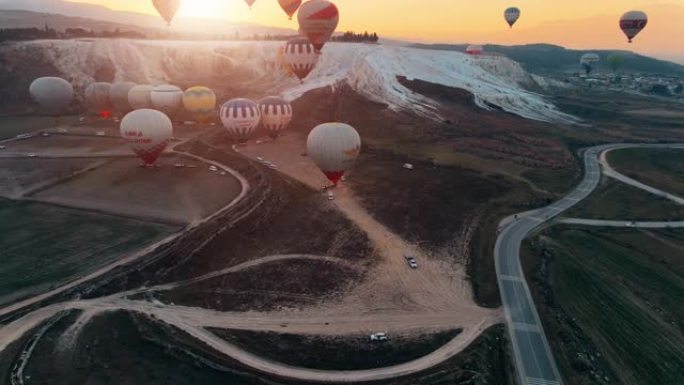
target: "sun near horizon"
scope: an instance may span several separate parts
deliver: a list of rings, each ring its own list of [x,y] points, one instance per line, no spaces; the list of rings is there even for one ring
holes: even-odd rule
[[[425,42],[482,43],[508,44],[549,43],[580,49],[604,48],[633,50],[637,52],[665,54],[684,57],[684,48],[673,46],[671,41],[684,39],[684,25],[680,22],[684,16],[684,0],[616,0],[557,2],[550,4],[545,0],[523,0],[515,1],[499,0],[475,3],[469,0],[335,0],[342,11],[338,30],[375,31],[383,37]],[[289,20],[279,8],[276,0],[257,0],[250,11],[244,0],[185,0],[176,17],[189,17],[219,19],[235,22],[249,22],[270,26],[296,29],[296,20]],[[622,12],[639,8],[649,14],[649,24],[635,44],[628,44],[617,26],[617,22]],[[157,14],[150,0],[67,0],[74,2],[97,4],[116,10]],[[503,10],[512,4],[522,9],[522,15],[513,32],[509,30],[502,17]]]

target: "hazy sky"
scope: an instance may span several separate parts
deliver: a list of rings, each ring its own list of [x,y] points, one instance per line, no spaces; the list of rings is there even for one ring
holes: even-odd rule
[[[684,41],[684,0],[520,0],[516,1],[498,0],[336,0],[341,16],[339,30],[376,31],[383,36],[425,41],[515,44],[537,42],[550,42],[576,48],[628,48],[643,52],[665,52],[684,56],[684,44],[673,45],[674,40]],[[275,0],[256,0],[251,12],[243,0],[185,0],[178,16],[222,18],[234,21],[244,21],[296,29],[296,21],[289,21]],[[638,44],[628,45],[617,26],[620,14],[631,9],[639,9],[649,12],[649,26],[637,40]],[[104,5],[114,9],[129,10],[148,13],[156,13],[149,0],[70,0]],[[513,31],[509,31],[502,15],[504,9],[512,4],[522,9],[521,18]]]

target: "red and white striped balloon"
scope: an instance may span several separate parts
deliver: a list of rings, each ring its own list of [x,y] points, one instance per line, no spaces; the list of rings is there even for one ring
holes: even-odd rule
[[[324,45],[333,34],[339,22],[339,12],[335,4],[327,0],[310,0],[302,5],[298,13],[298,19],[300,27],[300,33],[309,39],[316,51],[320,51]]]
[[[291,104],[282,98],[271,96],[272,97],[267,97],[259,101],[259,106],[261,114],[261,120],[263,127],[267,130],[268,134],[272,139],[276,139],[282,131],[284,131],[289,125],[293,117],[293,112]]]
[[[290,40],[286,43],[283,55],[283,59],[287,64],[295,75],[302,81],[308,76],[317,64],[320,55],[316,53],[312,44],[305,38],[295,38]]]
[[[622,16],[619,23],[620,27],[623,32],[627,37],[629,42],[631,43],[633,38],[641,32],[646,26],[648,22],[648,17],[644,12],[640,11],[629,11]]]

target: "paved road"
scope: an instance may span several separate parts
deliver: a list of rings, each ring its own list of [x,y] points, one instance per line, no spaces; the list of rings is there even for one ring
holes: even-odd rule
[[[631,145],[633,146],[624,145],[606,151],[601,154],[600,160],[603,167],[603,174],[624,183],[672,201],[680,205],[684,205],[684,198],[679,197],[669,193],[644,184],[638,181],[628,177],[618,172],[611,167],[607,160],[607,154],[612,151],[619,149],[638,147],[643,147],[643,145]],[[655,145],[650,147],[682,148],[680,145]]]
[[[587,219],[579,218],[562,218],[555,223],[558,223],[587,226],[608,227],[631,228],[659,229],[670,228],[680,228],[684,227],[684,221],[659,222],[643,221],[606,220]]]
[[[605,159],[604,153],[624,148],[682,148],[682,144],[610,144],[587,149],[583,155],[585,170],[584,178],[578,186],[562,199],[544,208],[521,214],[517,220],[509,218],[502,221],[495,248],[495,257],[497,276],[509,334],[512,343],[516,368],[520,384],[529,385],[553,385],[563,383],[558,370],[536,309],[520,263],[520,248],[522,241],[543,223],[549,221],[587,197],[598,185],[601,175],[601,159]],[[604,167],[616,177],[621,176],[604,161]],[[667,223],[658,223],[654,224],[642,223],[642,227],[653,226],[667,227]],[[666,194],[656,190],[656,195]],[[586,225],[587,220],[580,220]],[[629,222],[617,221],[625,224]]]

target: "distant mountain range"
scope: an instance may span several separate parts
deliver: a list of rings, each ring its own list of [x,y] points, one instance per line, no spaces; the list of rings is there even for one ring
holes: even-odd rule
[[[498,45],[483,45],[485,52],[502,54],[520,63],[529,71],[542,74],[551,74],[579,72],[583,70],[579,63],[582,55],[589,52],[597,53],[602,60],[594,67],[598,71],[610,71],[606,60],[609,55],[614,54],[621,55],[624,59],[621,71],[628,72],[637,72],[670,76],[684,76],[684,66],[678,64],[641,55],[629,51],[613,50],[573,50],[549,44],[531,44],[527,45],[506,46]],[[411,47],[427,49],[460,51],[465,52],[467,44],[415,44]]]
[[[141,28],[151,28],[168,29],[165,22],[159,17],[135,12],[128,12],[112,10],[103,6],[84,3],[78,3],[61,0],[0,0],[0,11],[16,10],[36,12],[42,14],[47,18],[55,18],[51,15],[58,15],[88,19],[92,21],[102,21]],[[241,36],[273,34],[296,34],[296,30],[265,26],[257,24],[228,22],[223,20],[192,18],[176,18],[173,23],[171,29],[176,32],[200,33],[206,35],[233,35],[238,31]],[[0,15],[0,28],[17,27],[30,27],[40,20],[34,17],[24,19]],[[37,25],[42,27],[46,20]],[[4,23],[9,19],[13,24]]]

